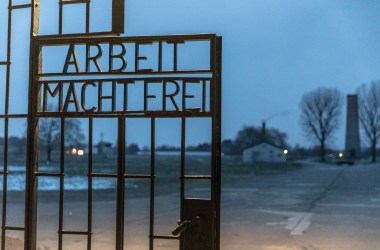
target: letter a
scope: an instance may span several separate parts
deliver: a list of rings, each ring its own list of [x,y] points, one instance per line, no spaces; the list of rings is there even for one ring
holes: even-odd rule
[[[68,69],[70,65],[74,65],[77,73],[81,72],[80,71],[80,70],[76,53],[75,49],[75,45],[74,44],[70,44],[70,46],[67,55],[63,71],[63,73],[68,73]],[[73,60],[70,59],[73,58]]]

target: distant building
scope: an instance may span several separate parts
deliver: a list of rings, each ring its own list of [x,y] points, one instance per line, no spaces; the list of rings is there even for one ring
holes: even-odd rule
[[[277,163],[286,162],[286,156],[284,152],[284,149],[280,147],[266,142],[262,142],[252,147],[248,148],[243,151],[243,162],[247,163],[258,162],[275,162]]]
[[[115,154],[115,151],[112,145],[112,143],[108,142],[104,142],[102,139],[93,149],[93,154],[100,155],[107,158],[113,158]]]
[[[14,153],[21,154],[25,154],[26,150],[26,139],[24,138],[12,136],[8,137],[8,153]],[[0,141],[0,153],[4,153],[4,146],[5,140],[1,136]]]

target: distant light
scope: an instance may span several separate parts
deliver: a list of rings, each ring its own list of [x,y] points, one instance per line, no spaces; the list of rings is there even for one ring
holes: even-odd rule
[[[285,156],[286,155],[289,153],[287,149],[285,149],[284,152]]]
[[[73,154],[77,154],[77,149],[75,148],[73,148],[71,153]]]
[[[78,154],[79,156],[83,156],[84,154],[84,150],[78,150]]]
[[[339,158],[342,158],[343,157],[343,153],[341,151],[339,154]]]

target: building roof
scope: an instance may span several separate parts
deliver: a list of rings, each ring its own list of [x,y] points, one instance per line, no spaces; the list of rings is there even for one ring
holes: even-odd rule
[[[244,151],[247,150],[255,148],[263,144],[266,144],[272,147],[278,148],[279,149],[284,150],[284,148],[280,146],[276,145],[272,143],[266,142],[261,142],[257,144],[256,144],[251,147],[244,149]]]

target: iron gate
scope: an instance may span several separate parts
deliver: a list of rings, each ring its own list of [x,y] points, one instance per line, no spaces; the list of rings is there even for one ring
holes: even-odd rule
[[[179,250],[219,250],[220,220],[220,189],[221,93],[221,37],[211,34],[164,36],[120,37],[124,29],[124,1],[118,0],[112,1],[112,24],[110,32],[90,32],[90,0],[71,1],[59,0],[59,9],[58,34],[38,35],[40,0],[34,0],[30,3],[15,5],[9,0],[8,9],[7,59],[0,62],[0,67],[6,67],[4,114],[0,114],[0,119],[4,119],[4,167],[3,172],[2,236],[1,249],[6,249],[6,232],[11,231],[24,231],[25,249],[36,249],[37,225],[37,210],[38,182],[40,178],[55,178],[59,180],[58,235],[57,249],[62,249],[64,237],[74,235],[87,236],[87,249],[92,249],[93,195],[93,182],[99,178],[108,178],[116,180],[116,214],[114,219],[116,249],[124,249],[124,226],[125,180],[147,180],[149,184],[150,213],[149,218],[149,249],[153,250],[155,240],[179,241]],[[156,173],[156,124],[158,119],[176,119],[180,121],[180,172],[179,176],[180,190],[180,216],[177,227],[171,235],[158,233],[155,229]],[[63,208],[65,204],[65,121],[71,119],[86,119],[88,126],[88,167],[87,226],[86,230],[72,230],[64,226]],[[15,226],[7,224],[7,193],[9,120],[23,118],[28,120],[27,138],[25,204],[25,226]],[[20,9],[30,10],[30,53],[28,103],[28,113],[11,113],[9,107],[10,102],[11,76],[12,12]],[[186,174],[186,132],[188,120],[194,118],[211,120],[210,127],[212,136],[211,171],[208,175]],[[100,118],[117,120],[117,170],[113,173],[96,172],[93,168],[93,121]],[[126,162],[126,123],[132,119],[148,119],[150,123],[150,156],[149,173],[129,174]],[[38,168],[39,140],[39,132],[40,120],[49,118],[59,120],[60,132],[59,171],[45,171]],[[208,67],[185,69],[179,64],[179,46],[198,42],[205,43],[208,47],[207,51],[209,59]],[[86,22],[84,33],[64,33],[63,12],[65,5],[85,4],[86,8],[85,16]],[[186,196],[187,181],[208,181],[211,188],[210,197],[206,199]],[[56,59],[55,64],[64,66],[45,72],[43,63],[52,48],[66,48],[64,60]],[[141,107],[135,107],[129,102],[128,91],[134,86],[139,86],[143,102]],[[150,55],[140,53],[144,46],[151,46],[156,52],[156,67],[142,67]],[[198,107],[188,107],[188,103],[195,99],[194,94],[188,93],[186,88],[193,83],[199,87]],[[152,85],[158,86],[161,90],[160,105],[150,108],[150,102],[159,99],[156,94],[149,92]],[[165,49],[168,45],[171,49],[172,64],[170,69],[165,68]],[[84,48],[85,69],[80,70],[77,48]],[[134,54],[132,69],[128,68],[130,63],[127,58],[127,46],[132,46]],[[89,106],[89,91],[97,90],[97,103]],[[105,61],[109,62],[106,70],[101,63]],[[53,100],[57,103],[54,107],[47,105]],[[104,101],[111,103],[106,107],[102,105]],[[102,93],[106,89],[110,89],[108,95]]]

